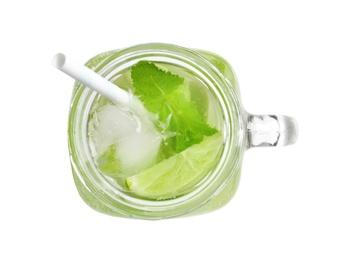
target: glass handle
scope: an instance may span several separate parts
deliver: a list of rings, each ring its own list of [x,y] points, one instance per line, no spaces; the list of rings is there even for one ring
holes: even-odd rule
[[[286,116],[270,115],[248,115],[247,128],[248,148],[256,147],[260,147],[283,146],[293,144],[295,143],[298,137],[298,128],[296,120],[294,118]]]

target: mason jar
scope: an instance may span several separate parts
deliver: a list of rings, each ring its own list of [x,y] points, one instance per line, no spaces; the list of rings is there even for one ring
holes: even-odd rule
[[[86,87],[79,82],[75,82],[71,103],[68,127],[69,150],[73,176],[78,192],[87,205],[99,212],[110,215],[129,218],[150,219],[160,219],[195,215],[216,210],[227,204],[233,197],[239,184],[242,161],[245,151],[251,147],[266,146],[281,146],[294,143],[297,137],[297,126],[295,121],[292,117],[269,115],[252,115],[246,112],[241,103],[238,82],[234,72],[228,62],[221,57],[211,52],[186,48],[174,45],[157,43],[139,45],[127,48],[110,51],[98,55],[87,61],[86,66],[113,83],[119,75],[142,60],[170,64],[182,68],[202,82],[208,94],[215,101],[214,110],[218,126],[222,133],[223,142],[221,154],[216,166],[196,185],[185,194],[164,200],[151,199],[135,196],[129,191],[99,171],[92,155],[92,149],[89,138],[88,131],[92,107],[98,102],[100,94]]]

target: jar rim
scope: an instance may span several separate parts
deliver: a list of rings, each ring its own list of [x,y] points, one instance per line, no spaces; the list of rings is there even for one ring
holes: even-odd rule
[[[98,62],[94,62],[95,57],[86,63],[94,71],[109,79],[116,72],[116,68],[122,70],[131,66],[141,60],[163,60],[167,62],[182,61],[184,66],[195,69],[213,84],[214,90],[219,92],[217,98],[223,100],[222,111],[225,125],[223,135],[225,145],[220,161],[214,171],[210,174],[209,181],[204,183],[204,186],[180,197],[166,200],[147,200],[130,196],[125,192],[118,190],[104,178],[95,167],[87,142],[87,128],[88,114],[97,94],[76,81],[71,104],[69,120],[69,146],[71,161],[76,170],[76,174],[89,190],[104,204],[123,215],[139,218],[159,218],[174,217],[186,214],[202,206],[218,194],[239,167],[242,159],[244,147],[242,109],[239,99],[220,71],[207,59],[196,51],[175,45],[160,43],[150,43],[142,44],[118,50],[107,52],[105,57]],[[231,172],[227,175],[221,172],[230,167]],[[238,155],[233,158],[229,157],[235,153]],[[81,124],[79,118],[85,120]]]

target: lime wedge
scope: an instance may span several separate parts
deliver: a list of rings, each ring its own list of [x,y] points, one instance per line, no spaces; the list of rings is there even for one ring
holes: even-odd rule
[[[193,145],[182,152],[171,157],[143,171],[136,175],[127,178],[125,182],[128,189],[138,195],[150,199],[155,199],[159,200],[173,198],[184,194],[185,193],[205,176],[217,163],[219,159],[220,152],[223,142],[221,133],[217,133],[209,137],[205,137],[201,143]]]
[[[120,172],[121,168],[121,164],[120,160],[116,157],[116,147],[113,143],[113,145],[110,145],[107,151],[97,158],[97,165],[100,171],[108,175],[113,177],[117,175]]]

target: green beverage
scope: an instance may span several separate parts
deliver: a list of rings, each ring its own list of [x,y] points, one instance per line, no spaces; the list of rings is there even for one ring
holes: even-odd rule
[[[101,92],[93,91],[94,85],[89,77],[81,77],[79,69],[69,63],[66,68],[77,68],[72,72],[84,81],[86,85],[76,82],[72,96],[69,120],[69,149],[73,175],[78,192],[86,203],[94,209],[105,214],[128,218],[159,219],[195,215],[216,210],[228,203],[236,192],[238,186],[243,156],[248,148],[262,146],[281,146],[294,143],[297,137],[297,128],[294,118],[272,115],[251,115],[242,107],[237,79],[230,65],[222,58],[212,53],[198,50],[193,50],[173,45],[158,44],[145,44],[108,52],[98,55],[87,62],[86,66],[104,78],[99,85]],[[121,97],[121,102],[112,103],[106,96],[113,100],[117,97]],[[104,84],[109,84],[110,88],[104,88]],[[63,60],[58,59],[57,66]],[[82,68],[88,75],[87,68]]]
[[[103,96],[98,96],[92,106],[88,128],[89,143],[91,148],[91,152],[98,170],[105,176],[110,183],[119,189],[138,197],[151,200],[160,200],[171,199],[185,194],[192,190],[214,167],[219,161],[223,145],[222,127],[223,122],[217,115],[222,114],[220,106],[205,84],[198,78],[185,69],[166,63],[143,60],[115,75],[114,83],[139,98],[149,113],[141,115],[125,107],[113,104]]]

